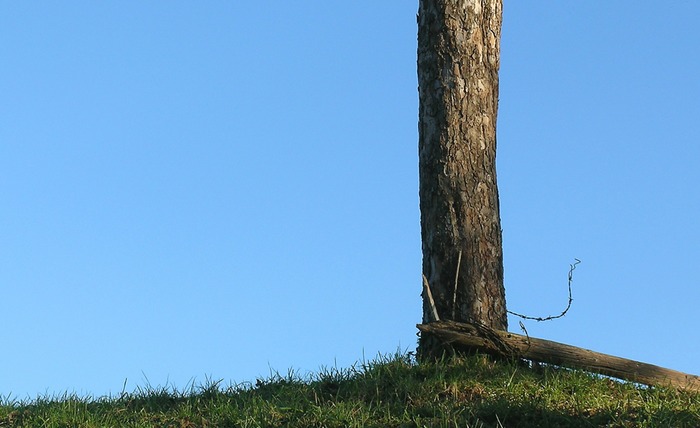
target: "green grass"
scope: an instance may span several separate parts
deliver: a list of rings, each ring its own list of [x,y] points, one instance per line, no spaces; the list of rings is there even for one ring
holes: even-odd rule
[[[530,368],[522,362],[505,362],[478,355],[441,362],[417,364],[410,355],[398,354],[345,369],[323,369],[317,374],[303,378],[293,372],[258,380],[255,384],[224,387],[220,382],[209,381],[184,391],[162,387],[147,387],[115,397],[94,398],[69,395],[38,398],[27,403],[6,399],[0,404],[0,427],[383,427],[700,427],[700,395],[668,389],[648,388],[554,367]]]

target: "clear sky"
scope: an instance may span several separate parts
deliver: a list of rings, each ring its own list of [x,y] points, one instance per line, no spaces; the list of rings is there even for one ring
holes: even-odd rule
[[[1,2],[0,7],[0,284],[1,305],[0,396],[24,399],[67,392],[100,396],[147,385],[183,388],[212,379],[238,384],[292,368],[301,374],[415,347],[420,316],[421,264],[417,169],[416,1],[334,2],[328,0],[229,2],[66,1],[58,2]],[[529,334],[700,375],[698,327],[700,236],[700,147],[700,2],[686,1],[593,0],[582,2],[506,0],[503,27],[498,162],[508,306],[536,317],[559,313],[566,306],[569,263],[581,259],[573,280],[574,305],[565,318],[547,323],[526,322]],[[511,330],[519,333],[518,320],[510,318]]]

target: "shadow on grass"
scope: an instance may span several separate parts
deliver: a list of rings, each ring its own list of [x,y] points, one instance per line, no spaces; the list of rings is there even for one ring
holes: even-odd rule
[[[639,426],[652,427],[700,427],[700,415],[691,411],[662,409],[650,410],[641,410],[636,408],[607,410],[596,409],[573,411],[548,409],[536,402],[532,403],[515,402],[506,400],[497,401],[483,404],[474,409],[475,416],[484,422],[496,427],[570,427],[574,428],[607,427],[635,427]]]

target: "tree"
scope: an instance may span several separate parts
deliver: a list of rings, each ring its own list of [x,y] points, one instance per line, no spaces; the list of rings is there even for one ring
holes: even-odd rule
[[[476,322],[498,330],[507,330],[507,318],[503,280],[502,242],[495,163],[496,153],[496,126],[502,14],[502,0],[420,0],[418,20],[419,152],[419,186],[423,264],[423,274],[429,284],[439,318],[465,322]],[[424,291],[423,306],[423,323],[433,320],[432,309]],[[435,347],[435,343],[422,337],[419,346],[419,353]]]

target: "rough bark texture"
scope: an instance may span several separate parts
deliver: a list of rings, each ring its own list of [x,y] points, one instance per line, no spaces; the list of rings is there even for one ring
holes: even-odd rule
[[[497,330],[508,330],[503,281],[502,243],[495,164],[496,152],[496,123],[498,99],[498,77],[502,12],[502,0],[420,0],[418,19],[419,146],[420,205],[423,260],[423,272],[430,286],[439,318],[467,322],[474,321]],[[423,323],[435,321],[424,293],[423,306]],[[422,337],[419,349],[428,346]]]

